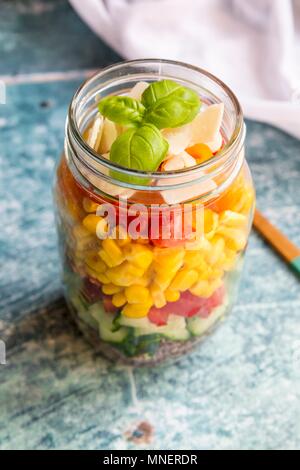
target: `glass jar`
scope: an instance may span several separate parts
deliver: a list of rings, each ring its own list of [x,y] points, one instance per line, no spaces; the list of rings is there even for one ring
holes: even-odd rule
[[[238,100],[226,85],[206,71],[182,63],[158,60],[139,60],[115,65],[105,69],[82,85],[71,101],[66,127],[65,151],[58,166],[54,191],[65,297],[74,319],[89,341],[109,359],[133,365],[149,365],[181,356],[200,342],[231,309],[237,289],[244,255],[252,222],[255,197],[251,175],[244,156],[245,124]],[[113,164],[104,156],[98,155],[86,142],[85,136],[97,113],[97,103],[103,97],[113,94],[126,94],[137,82],[144,81],[150,82],[169,78],[198,92],[204,104],[224,103],[225,109],[222,127],[223,147],[216,157],[200,165],[178,171],[149,173],[126,169]]]

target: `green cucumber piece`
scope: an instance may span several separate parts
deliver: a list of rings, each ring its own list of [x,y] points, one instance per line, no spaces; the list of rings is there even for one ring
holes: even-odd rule
[[[202,318],[198,316],[193,317],[188,319],[187,324],[189,330],[193,336],[200,336],[207,332],[224,314],[228,304],[224,304],[215,308],[211,313],[208,318]]]
[[[121,314],[118,320],[118,322],[120,325],[129,327],[134,328],[152,328],[150,327],[154,324],[149,321],[148,317],[138,318],[133,318],[125,317],[127,316]]]
[[[77,313],[78,317],[85,323],[87,324],[94,329],[98,330],[98,323],[89,312],[88,305],[84,301],[80,295],[74,293],[70,293],[69,295],[70,301],[71,304]]]
[[[77,311],[78,313],[79,318],[85,323],[89,325],[91,327],[96,330],[98,329],[98,324],[96,320],[90,314],[88,310],[83,310],[81,311]]]
[[[128,328],[122,327],[115,331],[114,316],[113,314],[105,312],[102,303],[98,303],[89,308],[89,310],[93,318],[97,321],[99,330],[99,334],[102,340],[108,342],[117,343],[121,343],[127,337],[128,333]]]
[[[186,327],[186,323],[185,318],[177,315],[170,315],[168,321],[167,325],[162,326],[158,326],[152,323],[147,319],[141,319],[143,320],[147,320],[147,325],[146,322],[135,329],[135,336],[143,336],[156,334],[161,335],[171,340],[176,341],[184,341],[189,339],[190,334]]]

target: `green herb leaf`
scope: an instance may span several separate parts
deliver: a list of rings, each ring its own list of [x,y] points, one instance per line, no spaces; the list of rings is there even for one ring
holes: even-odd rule
[[[130,129],[117,138],[111,147],[110,158],[112,162],[129,169],[152,172],[157,170],[167,153],[169,145],[167,141],[162,136],[159,130],[153,124],[146,124],[136,129]],[[115,169],[110,173],[118,180],[135,184],[147,184],[147,180],[140,178],[122,174]]]
[[[129,97],[117,96],[110,96],[100,101],[98,105],[98,109],[103,116],[116,123],[124,125],[138,125],[142,122],[145,111],[143,104],[139,101]]]
[[[182,126],[190,122],[195,118],[199,111],[201,106],[200,98],[196,92],[188,88],[184,87],[173,81],[169,80],[163,80],[152,83],[144,92],[142,96],[142,103],[146,109],[144,121],[151,123],[160,129],[165,128],[173,128]]]

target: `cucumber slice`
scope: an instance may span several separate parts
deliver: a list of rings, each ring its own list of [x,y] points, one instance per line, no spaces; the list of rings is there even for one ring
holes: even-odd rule
[[[167,325],[162,326],[158,326],[151,322],[149,320],[147,317],[137,319],[129,318],[123,315],[122,314],[119,320],[118,319],[120,325],[130,327],[134,329],[135,336],[162,335],[170,339],[174,340],[183,341],[189,339],[189,333],[186,327],[186,323],[184,317],[176,315],[170,315]]]
[[[77,312],[80,319],[91,327],[96,330],[98,329],[98,324],[96,320],[91,315],[88,310],[82,310]]]
[[[227,307],[227,303],[215,308],[209,316],[209,317],[205,319],[196,316],[187,320],[188,331],[189,330],[193,336],[200,336],[207,332],[225,313]]]
[[[147,329],[152,327],[153,325],[154,324],[150,322],[147,316],[142,318],[133,318],[125,317],[127,316],[121,314],[118,320],[119,325],[125,326],[133,328],[143,328]]]
[[[76,311],[78,316],[83,322],[87,324],[94,329],[98,330],[98,324],[97,322],[90,313],[87,305],[81,297],[80,295],[73,293],[72,293],[68,296],[70,296],[70,302],[73,307]]]
[[[144,325],[135,329],[135,336],[143,336],[157,334],[161,335],[165,337],[174,341],[184,341],[189,339],[190,334],[186,327],[186,323],[185,318],[177,315],[170,315],[168,321],[167,325],[163,326],[158,326],[152,323],[148,320],[147,326]]]
[[[99,329],[99,334],[102,339],[107,342],[120,343],[127,337],[128,333],[128,328],[122,327],[115,331],[114,319],[114,315],[110,313],[105,312],[102,303],[98,303],[90,307],[89,311],[94,319],[97,321]]]

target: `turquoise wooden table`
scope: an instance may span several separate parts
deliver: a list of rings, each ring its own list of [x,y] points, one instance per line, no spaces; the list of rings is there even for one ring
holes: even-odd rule
[[[86,28],[64,0],[1,0],[0,5],[0,83],[6,83],[6,104],[0,104],[0,149],[1,165],[0,208],[1,214],[0,339],[6,343],[6,365],[0,365],[0,449],[124,449],[137,448],[160,449],[300,449],[300,285],[298,279],[257,235],[252,234],[238,303],[231,317],[196,351],[176,364],[152,369],[135,369],[113,366],[92,351],[70,321],[61,293],[51,197],[51,182],[55,163],[62,149],[65,114],[72,94],[89,70],[117,61],[118,57]],[[273,128],[253,122],[248,124],[248,156],[257,187],[259,205],[270,219],[288,234],[293,241],[300,246],[300,142]]]

